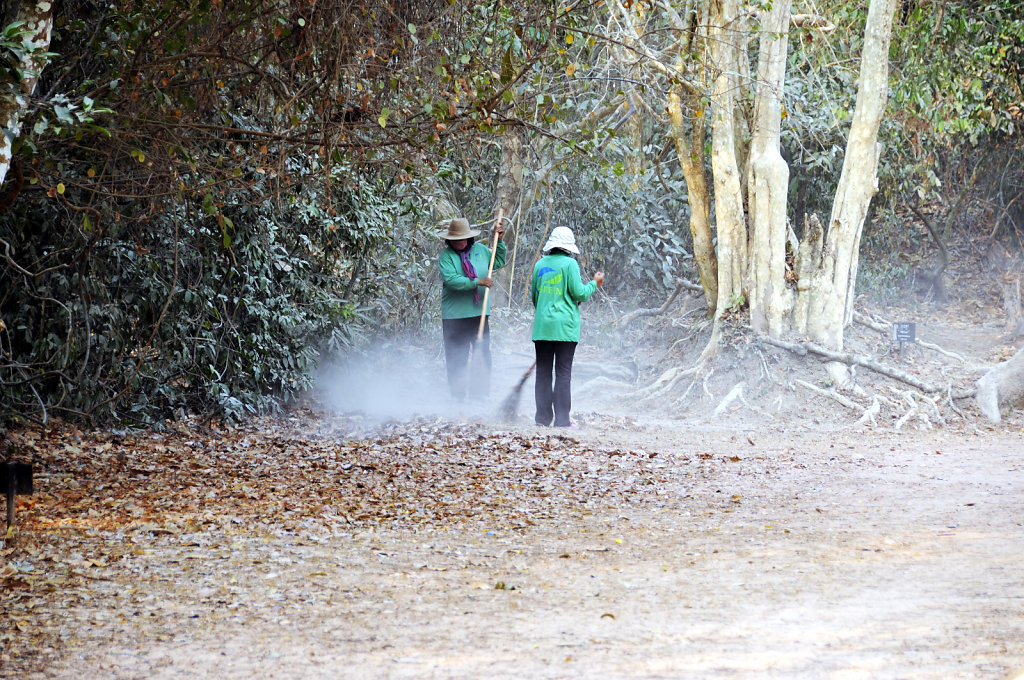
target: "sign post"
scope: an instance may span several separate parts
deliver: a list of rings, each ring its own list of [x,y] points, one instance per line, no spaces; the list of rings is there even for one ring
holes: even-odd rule
[[[916,343],[916,324],[913,322],[894,322],[893,327],[894,337],[895,341],[899,343],[899,352],[900,360],[903,361],[904,351],[904,343]]]

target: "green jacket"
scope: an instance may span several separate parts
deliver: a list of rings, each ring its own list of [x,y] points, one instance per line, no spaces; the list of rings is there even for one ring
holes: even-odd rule
[[[578,303],[587,300],[595,291],[597,287],[595,280],[584,285],[581,278],[578,262],[568,255],[556,250],[544,257],[535,265],[531,282],[531,294],[535,312],[532,340],[579,342],[581,322]]]
[[[442,280],[441,310],[443,319],[479,317],[483,311],[483,300],[485,288],[479,287],[480,302],[474,302],[474,292],[478,287],[475,279],[470,279],[464,272],[459,254],[449,246],[445,246],[439,257],[438,265]],[[479,278],[486,278],[490,261],[491,251],[487,245],[478,242],[471,245],[470,260]],[[506,263],[507,247],[504,241],[499,241],[495,252],[494,269],[500,269]],[[488,315],[490,310],[490,296],[488,296]]]

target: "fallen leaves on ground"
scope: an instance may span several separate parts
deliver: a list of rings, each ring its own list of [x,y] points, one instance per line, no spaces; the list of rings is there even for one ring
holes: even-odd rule
[[[21,501],[19,522],[27,532],[70,530],[185,533],[211,525],[269,523],[286,527],[440,524],[473,520],[518,527],[550,512],[549,496],[560,493],[581,509],[598,500],[605,503],[630,497],[639,485],[664,484],[654,452],[590,448],[569,437],[488,429],[439,421],[422,421],[386,426],[368,438],[339,435],[337,425],[310,414],[304,418],[260,422],[257,426],[204,432],[183,427],[163,432],[84,432],[71,428],[43,433],[21,432],[16,447],[34,463],[38,493]]]
[[[134,591],[134,578],[174,581],[174,573],[153,573],[146,561],[149,554],[164,545],[178,545],[200,560],[233,560],[268,534],[311,535],[378,528],[423,530],[475,523],[483,533],[524,530],[537,522],[577,517],[597,507],[650,504],[673,485],[664,476],[666,465],[656,452],[585,446],[572,437],[542,432],[531,434],[433,419],[391,424],[367,432],[358,420],[305,412],[288,418],[266,419],[245,427],[208,428],[176,424],[163,431],[85,431],[66,425],[8,433],[17,459],[33,462],[36,495],[18,497],[15,538],[0,550],[0,647],[55,651],[47,613],[87,604],[97,586]],[[271,578],[275,573],[257,560],[246,571],[229,574],[236,579]],[[673,495],[680,503],[685,491]]]

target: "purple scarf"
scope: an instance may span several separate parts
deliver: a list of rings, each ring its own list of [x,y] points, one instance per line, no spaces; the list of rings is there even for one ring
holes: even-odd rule
[[[462,264],[463,270],[467,277],[472,280],[477,278],[477,274],[473,265],[470,259],[470,254],[473,244],[469,243],[465,249],[461,251],[456,251],[459,255]],[[475,287],[474,290],[474,304],[480,304],[479,287]]]

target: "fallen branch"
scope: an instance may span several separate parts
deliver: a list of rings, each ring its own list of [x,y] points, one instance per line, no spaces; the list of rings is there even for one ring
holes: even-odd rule
[[[767,343],[791,351],[803,357],[809,352],[820,356],[829,361],[834,361],[850,365],[859,365],[873,371],[905,383],[927,393],[946,391],[944,387],[931,385],[903,371],[882,364],[869,358],[848,353],[833,351],[809,341],[797,342],[790,342],[762,335],[762,340]],[[974,391],[953,394],[954,398],[965,398],[973,395]]]

